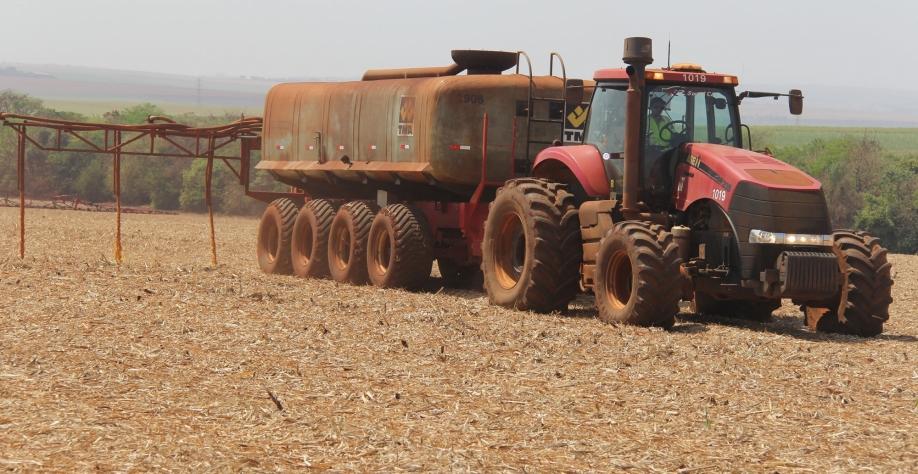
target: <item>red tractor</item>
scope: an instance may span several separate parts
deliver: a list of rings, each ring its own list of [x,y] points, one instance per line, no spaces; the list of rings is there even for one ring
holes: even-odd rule
[[[355,83],[280,85],[268,94],[261,168],[302,191],[271,202],[259,229],[259,263],[268,272],[293,272],[304,277],[330,276],[337,281],[413,288],[425,284],[435,258],[444,277],[455,280],[481,270],[490,302],[507,307],[544,312],[563,310],[580,291],[593,291],[601,321],[671,327],[681,300],[691,301],[696,312],[765,319],[787,298],[802,306],[813,329],[870,336],[881,333],[891,301],[891,268],[877,239],[857,230],[833,230],[820,182],[769,155],[751,151],[749,129],[739,121],[739,103],[745,98],[788,96],[791,114],[801,114],[803,96],[796,89],[787,94],[736,91],[737,77],[706,72],[694,64],[653,70],[650,39],[625,39],[624,68],[598,70],[593,81],[567,80],[560,58],[562,77],[519,74],[521,53],[454,51],[452,67],[372,71]],[[500,74],[516,64],[517,74]]]

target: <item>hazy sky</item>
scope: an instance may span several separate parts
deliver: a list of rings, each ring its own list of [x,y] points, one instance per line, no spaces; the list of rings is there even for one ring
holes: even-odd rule
[[[588,76],[597,68],[621,65],[622,38],[639,35],[654,38],[656,64],[666,64],[666,40],[672,40],[673,60],[697,62],[714,71],[741,74],[741,81],[782,85],[829,84],[855,86],[875,81],[885,87],[918,91],[918,64],[913,53],[918,47],[918,2],[877,0],[869,1],[676,1],[646,0],[627,3],[614,1],[410,0],[394,1],[191,0],[1,0],[0,5],[0,62],[50,63],[199,75],[227,74],[279,77],[358,77],[368,67],[448,65],[450,48],[525,50],[534,58],[537,73],[546,73],[548,52],[561,51],[572,76]]]

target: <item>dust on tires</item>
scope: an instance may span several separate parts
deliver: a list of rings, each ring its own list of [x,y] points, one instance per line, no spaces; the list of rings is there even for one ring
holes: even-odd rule
[[[882,333],[884,324],[889,318],[889,306],[892,302],[891,289],[893,283],[891,275],[891,265],[887,260],[887,249],[881,246],[879,239],[864,232],[848,230],[838,230],[833,233],[833,250],[839,260],[839,266],[842,273],[842,284],[838,295],[827,301],[802,304],[807,326],[818,331],[841,333],[869,337]]]
[[[601,241],[598,253],[594,290],[599,319],[608,323],[623,323],[636,325],[669,327],[673,325],[675,316],[678,312],[682,293],[680,269],[681,260],[678,256],[678,250],[671,233],[662,226],[639,221],[624,221],[615,225]]]
[[[273,201],[268,205],[262,216],[259,226],[257,237],[256,253],[259,266],[263,272],[270,274],[292,274],[291,253],[291,242],[294,224],[298,211],[298,206],[293,200],[286,198],[281,198]]]
[[[425,218],[421,212],[402,204],[391,204],[382,209],[373,220],[369,233],[367,255],[367,271],[370,281],[376,286],[386,288],[399,288],[416,289],[422,287],[429,279],[431,273],[433,258],[433,240]]]
[[[484,277],[484,287],[492,304],[518,309],[545,312],[564,310],[579,290],[579,268],[582,251],[578,218],[573,194],[567,191],[566,185],[534,178],[508,180],[498,191],[495,199],[491,204],[485,225],[481,267]]]
[[[336,213],[334,206],[325,199],[314,199],[307,202],[298,213],[294,225],[291,244],[291,260],[293,273],[299,277],[312,278],[320,278],[329,276],[328,257],[328,238],[332,222]]]
[[[328,258],[330,274],[335,281],[356,284],[365,284],[367,280],[367,266],[366,262],[367,240],[374,213],[373,209],[366,203],[359,201],[351,201],[339,208],[332,222],[328,242]]]

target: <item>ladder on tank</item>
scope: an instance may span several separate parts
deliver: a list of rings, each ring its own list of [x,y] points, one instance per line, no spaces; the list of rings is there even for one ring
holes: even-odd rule
[[[520,62],[518,57],[522,56],[527,61],[529,84],[526,111],[527,122],[526,131],[526,151],[523,159],[515,159],[514,168],[517,173],[529,173],[532,163],[532,147],[540,145],[555,145],[565,143],[565,122],[569,112],[569,92],[579,90],[579,97],[583,95],[584,85],[582,80],[574,80],[568,81],[565,64],[560,54],[556,52],[550,52],[549,76],[554,78],[554,66],[556,58],[560,66],[563,89],[561,98],[536,95],[536,89],[532,71],[532,64],[528,54],[523,51],[518,51],[516,73],[519,74]],[[559,129],[556,140],[534,140],[532,136],[533,124],[556,124]],[[543,117],[535,117],[535,103],[547,103],[548,116]],[[579,103],[574,106],[583,105]]]

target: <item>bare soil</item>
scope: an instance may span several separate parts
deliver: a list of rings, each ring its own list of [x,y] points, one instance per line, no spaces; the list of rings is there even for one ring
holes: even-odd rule
[[[211,269],[205,217],[189,215],[125,215],[125,262],[120,268],[111,261],[114,214],[29,210],[27,259],[17,259],[16,210],[2,208],[0,220],[0,469],[65,471],[112,470],[272,470],[313,469],[393,471],[405,470],[540,471],[624,470],[680,472],[761,471],[918,472],[918,256],[892,255],[896,280],[892,316],[884,335],[873,339],[812,333],[803,327],[801,313],[788,303],[769,324],[683,314],[672,331],[600,324],[590,298],[582,297],[569,315],[542,315],[489,307],[483,293],[439,288],[413,293],[260,274],[254,259],[255,219],[217,218],[220,266]]]

